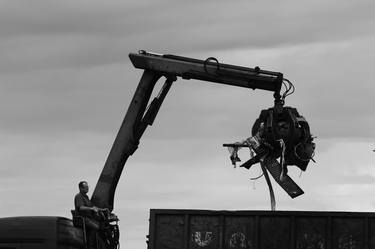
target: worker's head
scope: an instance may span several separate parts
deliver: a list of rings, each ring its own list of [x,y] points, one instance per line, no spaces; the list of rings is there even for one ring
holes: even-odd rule
[[[88,193],[89,187],[87,182],[85,181],[80,181],[82,182],[78,182],[80,183],[78,184],[80,192],[85,194]]]

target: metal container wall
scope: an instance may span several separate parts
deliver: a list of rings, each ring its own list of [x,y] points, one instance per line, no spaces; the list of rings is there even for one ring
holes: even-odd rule
[[[174,210],[152,209],[150,213],[150,224],[148,249],[375,249],[375,213],[341,212],[269,211],[217,211],[195,210]]]
[[[73,226],[72,220],[63,217],[45,216],[30,216],[28,217],[14,217],[0,218],[0,249],[73,249],[84,248],[82,228],[81,230]]]

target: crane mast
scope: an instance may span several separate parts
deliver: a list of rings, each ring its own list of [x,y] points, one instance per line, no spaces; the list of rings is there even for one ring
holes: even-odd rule
[[[127,111],[116,138],[111,149],[100,176],[92,195],[91,201],[96,206],[113,210],[115,190],[127,159],[136,151],[141,137],[148,126],[153,124],[159,109],[172,84],[179,77],[183,79],[192,79],[252,89],[259,89],[274,92],[275,104],[281,101],[280,91],[283,80],[283,73],[261,70],[259,67],[251,68],[220,63],[215,58],[211,57],[206,60],[201,60],[185,57],[173,55],[166,55],[151,53],[142,50],[137,53],[130,53],[129,56],[131,61],[135,67],[144,71]],[[155,84],[161,77],[165,77],[166,80],[158,96],[149,103]]]

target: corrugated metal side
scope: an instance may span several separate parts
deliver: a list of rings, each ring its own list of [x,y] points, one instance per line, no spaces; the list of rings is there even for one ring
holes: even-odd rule
[[[150,239],[148,249],[285,249],[375,249],[375,213],[337,212],[271,211],[219,211],[197,210],[174,210],[152,209],[150,215]]]

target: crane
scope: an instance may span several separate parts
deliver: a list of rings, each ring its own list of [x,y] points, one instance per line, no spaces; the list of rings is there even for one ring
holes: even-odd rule
[[[137,149],[141,138],[147,127],[152,125],[163,102],[173,83],[179,78],[186,80],[191,79],[251,89],[259,89],[273,92],[275,108],[280,108],[283,104],[283,99],[280,93],[284,80],[283,73],[263,70],[258,67],[252,68],[221,63],[213,57],[203,60],[167,54],[158,54],[142,50],[137,53],[130,53],[129,57],[134,67],[144,71],[108,156],[91,197],[91,201],[95,206],[113,211],[116,188],[127,160]],[[9,217],[0,219],[0,247],[13,248],[66,248],[82,248],[84,239],[82,233],[82,229],[75,227],[71,219],[60,217]],[[164,76],[165,81],[158,95],[150,102],[155,85]],[[113,249],[109,244],[101,243],[98,248],[103,249]],[[293,182],[289,182],[284,189],[292,191],[289,187],[296,188]]]
[[[283,77],[282,73],[267,71],[256,68],[248,68],[218,63],[212,56],[205,61],[173,55],[164,55],[152,53],[141,50],[138,54],[132,53],[128,56],[135,67],[144,70],[142,77],[129,106],[123,122],[118,133],[93,193],[91,201],[97,206],[103,208],[113,209],[114,196],[116,187],[127,159],[136,151],[140,140],[148,125],[152,125],[163,101],[171,87],[173,82],[179,77],[186,80],[193,79],[253,89],[260,89],[274,92],[275,101],[280,100],[280,93]],[[165,77],[165,82],[158,96],[147,106],[155,84],[161,77]]]

